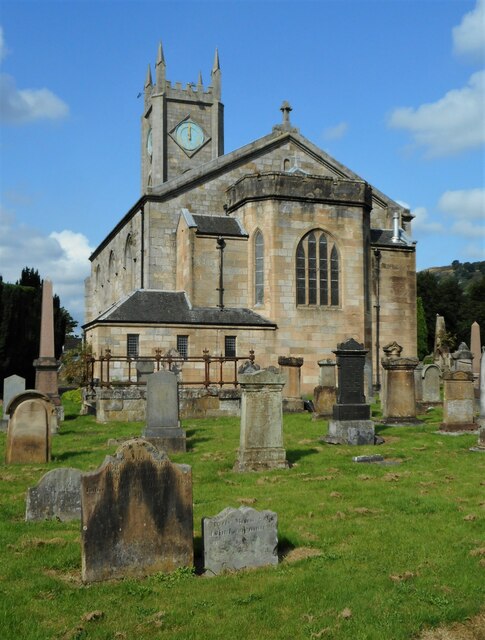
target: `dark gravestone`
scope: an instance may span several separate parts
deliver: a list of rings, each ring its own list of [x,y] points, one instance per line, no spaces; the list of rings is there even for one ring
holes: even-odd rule
[[[203,518],[202,523],[204,554],[204,565],[207,573],[218,574],[224,571],[269,565],[274,565],[278,563],[277,547],[277,514],[270,511],[258,511],[248,507],[240,507],[239,509],[227,508],[214,517],[210,518]]]
[[[84,583],[128,576],[141,576],[160,571],[172,571],[179,567],[193,565],[193,519],[191,466],[174,464],[146,440],[138,438],[127,441],[120,446],[114,457],[108,456],[97,471],[83,475],[81,479],[82,525],[82,578]]]
[[[57,519],[61,521],[67,521],[81,518],[81,471],[73,468],[58,468],[50,471],[42,477],[36,486],[28,489],[26,504],[26,521],[33,521],[51,519]]]
[[[335,353],[337,358],[338,376],[338,382],[337,403],[333,408],[333,418],[336,420],[366,420],[370,419],[370,405],[366,404],[366,400],[364,392],[364,375],[365,357],[368,351],[364,349],[363,345],[358,343],[353,338],[343,343],[340,343]]]
[[[365,359],[368,352],[363,345],[350,338],[345,342],[339,344],[335,353],[337,358],[338,376],[338,384],[337,403],[333,408],[333,416],[329,423],[328,437],[322,438],[327,442],[334,444],[364,445],[375,443],[375,436],[374,425],[370,418],[370,406],[366,402],[364,391],[364,375]]]

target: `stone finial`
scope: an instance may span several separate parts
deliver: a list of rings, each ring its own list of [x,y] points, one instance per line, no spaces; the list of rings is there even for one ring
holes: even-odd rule
[[[162,91],[165,89],[166,75],[166,66],[162,44],[160,41],[159,45],[156,66],[156,80],[157,88]]]
[[[215,52],[214,61],[213,65],[212,72],[220,71],[220,66],[219,59],[218,50],[216,47]]]
[[[383,347],[383,350],[387,358],[400,358],[403,349],[401,345],[400,345],[395,341],[393,342],[388,344]]]
[[[217,101],[221,99],[221,73],[219,59],[218,49],[216,47],[213,67],[211,73],[213,92],[214,97]]]
[[[148,66],[147,73],[145,83],[145,88],[150,87],[152,86],[152,82],[151,67],[149,63]]]

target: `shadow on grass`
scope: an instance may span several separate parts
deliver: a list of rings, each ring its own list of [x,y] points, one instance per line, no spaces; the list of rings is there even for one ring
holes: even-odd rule
[[[305,457],[306,456],[318,453],[318,449],[313,448],[311,449],[287,449],[286,453],[286,457],[290,465]]]
[[[195,445],[201,443],[206,442],[210,440],[210,438],[206,437],[197,436],[197,431],[193,430],[186,430],[186,447],[188,452],[193,449]]]
[[[71,451],[66,451],[62,453],[53,456],[53,461],[64,461],[76,457],[84,455],[89,455],[93,453],[93,449],[83,450],[76,449]]]

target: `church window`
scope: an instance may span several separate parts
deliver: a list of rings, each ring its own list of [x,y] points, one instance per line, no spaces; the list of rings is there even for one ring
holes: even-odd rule
[[[287,172],[290,170],[290,160],[287,158],[285,158],[283,162],[283,169],[286,173]]]
[[[182,358],[185,359],[189,358],[188,357],[188,345],[189,337],[186,335],[177,335],[177,350]]]
[[[255,263],[254,267],[255,279],[255,304],[264,304],[264,241],[262,233],[258,230],[255,235],[254,240],[254,247]]]
[[[139,334],[127,334],[127,357],[132,358],[137,358],[139,354]]]
[[[225,357],[227,358],[231,358],[236,357],[236,336],[225,336]]]
[[[299,243],[296,252],[296,299],[297,305],[336,306],[340,305],[339,288],[339,257],[337,248],[321,229],[310,231]]]

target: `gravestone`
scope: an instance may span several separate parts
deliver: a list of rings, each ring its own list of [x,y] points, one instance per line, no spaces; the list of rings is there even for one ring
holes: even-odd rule
[[[145,438],[159,448],[164,449],[168,452],[186,452],[186,436],[184,431],[180,428],[179,413],[178,384],[176,375],[169,371],[162,370],[152,374],[148,377],[147,384],[146,417],[146,426],[142,434]]]
[[[474,399],[473,376],[472,371],[455,371],[443,373],[444,389],[443,414],[443,422],[440,427],[444,431],[468,431],[477,429],[477,423],[474,422]]]
[[[479,434],[478,445],[481,449],[485,450],[485,354],[485,347],[482,348],[481,359],[479,386],[480,393],[479,418],[478,420],[479,424]]]
[[[336,402],[336,378],[335,373],[336,365],[336,361],[332,359],[323,359],[318,361],[319,369],[319,385],[314,388],[313,396],[314,412],[314,419],[325,418],[332,415],[333,406]]]
[[[473,322],[471,326],[470,349],[473,355],[472,371],[475,378],[479,380],[481,368],[481,360],[482,354],[480,334],[480,326],[477,322]]]
[[[255,471],[288,467],[283,441],[282,390],[286,381],[286,377],[274,369],[264,369],[257,371],[238,375],[238,379],[241,389],[241,412],[240,443],[237,462],[234,467],[234,471]]]
[[[301,368],[304,362],[303,358],[299,357],[283,356],[278,356],[278,364],[281,368],[282,374],[288,378],[283,390],[283,411],[288,413],[293,412],[300,412],[304,410],[304,402],[301,396]]]
[[[323,439],[330,443],[341,443],[355,445],[374,444],[375,440],[374,424],[370,418],[370,405],[366,403],[364,391],[364,373],[365,361],[368,350],[364,349],[364,345],[357,342],[353,338],[339,344],[334,352],[337,360],[338,383],[337,402],[333,407],[332,418],[329,422],[328,436]]]
[[[419,363],[416,367],[414,371],[415,393],[415,399],[417,403],[423,402],[423,371],[424,367],[422,363]]]
[[[45,463],[50,460],[52,424],[57,422],[55,407],[48,397],[35,390],[27,390],[13,397],[7,407],[7,411],[10,415],[7,434],[6,463]]]
[[[434,357],[434,364],[436,364],[440,367],[441,371],[449,370],[451,366],[451,357],[447,340],[446,339],[447,335],[444,317],[437,314],[435,326]]]
[[[441,369],[436,365],[430,364],[424,366],[422,370],[422,403],[432,404],[441,403],[440,387],[441,375]]]
[[[124,442],[118,449],[114,457],[108,456],[98,470],[81,476],[82,531],[82,578],[85,583],[129,576],[141,576],[160,571],[169,572],[183,566],[193,566],[193,530],[192,479],[190,466],[172,463],[166,455],[141,437]]]
[[[387,388],[387,371],[382,365],[383,360],[381,359],[381,384],[380,395],[382,415],[386,415]],[[388,360],[396,359],[401,357],[402,347],[395,341],[394,341],[383,346],[384,358]]]
[[[418,358],[408,358],[397,356],[401,353],[402,349],[398,344],[399,350],[395,349],[395,353],[388,357],[383,358],[381,362],[386,374],[385,400],[383,410],[383,422],[387,424],[395,424],[400,426],[419,424],[420,422],[416,417],[415,380],[414,371],[419,363]]]
[[[54,332],[54,321],[53,288],[52,282],[47,278],[43,281],[42,292],[41,323],[40,330],[40,339],[39,358],[34,360],[33,364],[36,370],[36,375],[35,386],[36,390],[48,396],[56,409],[57,421],[53,433],[57,433],[58,427],[58,423],[64,419],[64,410],[60,398],[58,388],[58,371],[59,363],[55,357]]]
[[[137,382],[140,383],[147,382],[148,378],[154,371],[154,363],[151,361],[145,361],[141,360],[136,362]]]
[[[68,521],[81,518],[81,471],[73,468],[58,468],[50,471],[42,477],[36,486],[28,489],[26,503],[26,521],[33,521],[53,519],[64,521]]]
[[[17,375],[12,375],[4,379],[3,386],[3,417],[0,421],[0,429],[3,431],[7,430],[9,415],[6,410],[8,405],[13,397],[25,391],[25,378]]]
[[[237,509],[228,507],[213,518],[202,518],[202,526],[205,572],[216,575],[228,571],[268,565],[274,565],[278,564],[277,546],[278,542],[277,533],[277,514],[271,511],[259,511],[244,506]]]
[[[466,344],[463,341],[459,346],[457,351],[451,354],[452,362],[452,370],[457,371],[464,371],[468,372],[472,370],[473,355]]]

